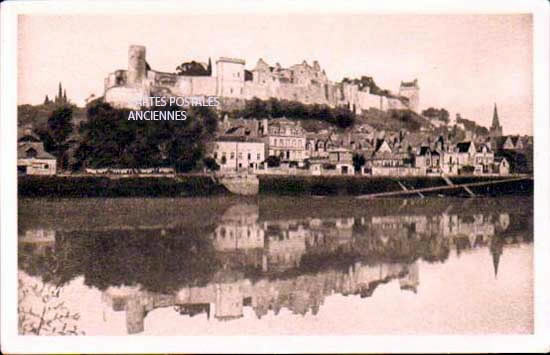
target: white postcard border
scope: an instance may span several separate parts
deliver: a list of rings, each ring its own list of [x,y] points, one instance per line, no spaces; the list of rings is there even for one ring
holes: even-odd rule
[[[237,0],[224,2],[204,0],[183,2],[165,1],[121,1],[117,2],[95,1],[19,1],[2,3],[0,13],[1,18],[0,145],[2,173],[0,185],[1,257],[1,350],[5,353],[43,353],[47,352],[66,353],[114,352],[135,353],[182,352],[313,352],[544,352],[550,351],[550,299],[548,276],[550,249],[550,239],[545,235],[548,230],[549,191],[549,96],[548,77],[549,49],[548,22],[549,6],[544,0],[466,1],[437,0],[368,2],[356,1],[255,1]],[[535,275],[535,331],[533,335],[511,336],[327,336],[253,336],[152,337],[148,336],[93,337],[44,337],[22,336],[17,334],[17,192],[16,155],[17,79],[17,15],[22,14],[112,14],[174,13],[183,10],[188,14],[243,13],[393,13],[398,12],[423,13],[532,13],[534,29],[534,74],[535,207],[534,211]]]

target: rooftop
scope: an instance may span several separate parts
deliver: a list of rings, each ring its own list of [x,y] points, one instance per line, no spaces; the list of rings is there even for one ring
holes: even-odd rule
[[[216,62],[216,63],[221,62],[227,62],[231,63],[240,64],[244,65],[245,64],[245,60],[236,58],[222,57],[220,57]]]

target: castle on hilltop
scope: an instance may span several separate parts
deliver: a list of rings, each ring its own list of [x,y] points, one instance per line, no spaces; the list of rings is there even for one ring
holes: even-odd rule
[[[115,107],[139,109],[139,103],[152,96],[218,96],[224,109],[242,106],[245,101],[255,97],[265,100],[273,98],[300,102],[306,104],[325,104],[331,107],[343,106],[357,112],[374,108],[381,110],[394,109],[418,109],[418,84],[416,78],[412,83],[402,82],[398,95],[387,95],[371,92],[369,87],[360,88],[358,84],[347,82],[331,82],[317,60],[311,65],[304,61],[286,68],[277,63],[273,67],[260,58],[253,70],[247,70],[243,59],[220,57],[216,62],[216,75],[212,75],[212,65],[196,62],[183,63],[178,69],[178,73],[169,73],[152,70],[146,61],[146,50],[145,46],[131,45],[128,51],[128,70],[116,70],[105,78],[104,99]]]

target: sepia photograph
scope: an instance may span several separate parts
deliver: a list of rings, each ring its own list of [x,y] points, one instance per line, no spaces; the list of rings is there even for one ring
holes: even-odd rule
[[[15,184],[3,187],[3,212],[14,216],[10,229],[2,229],[3,256],[10,254],[1,272],[14,282],[1,307],[10,309],[10,340],[26,343],[13,349],[28,349],[48,338],[74,345],[105,335],[121,346],[167,336],[190,337],[168,342],[181,351],[309,351],[298,342],[311,343],[310,351],[327,351],[312,343],[317,338],[350,339],[347,350],[391,352],[430,348],[367,344],[361,337],[389,336],[417,341],[417,336],[452,336],[524,339],[514,344],[525,351],[548,351],[550,342],[534,342],[550,323],[536,314],[549,311],[548,292],[538,292],[536,277],[549,271],[537,254],[542,231],[537,229],[535,217],[545,219],[548,210],[535,209],[535,194],[547,202],[547,190],[535,186],[535,171],[548,162],[547,150],[540,155],[536,120],[548,131],[547,97],[536,96],[538,76],[548,91],[548,52],[541,72],[536,65],[535,17],[541,15],[548,26],[548,4],[537,3],[544,11],[460,11],[452,12],[346,11],[312,10],[274,11],[264,1],[247,10],[245,0],[218,11],[197,11],[197,1],[156,7],[149,1],[133,2],[144,11],[104,11],[106,6],[75,11],[67,2],[45,1],[66,11],[42,10],[32,2],[10,13],[14,47],[7,63],[12,63],[9,103],[3,86],[2,109],[13,106],[13,116],[2,115],[2,124],[8,124],[13,157],[2,162]],[[226,336],[227,348],[216,348],[199,340]],[[263,337],[282,339],[255,349],[251,345]],[[438,350],[471,349],[456,341]],[[285,345],[283,338],[313,336]],[[241,337],[252,340],[248,347],[239,347]],[[507,351],[504,343],[492,343],[496,350]]]

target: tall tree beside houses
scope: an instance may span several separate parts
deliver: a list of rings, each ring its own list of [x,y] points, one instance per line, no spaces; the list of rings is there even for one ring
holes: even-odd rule
[[[54,103],[60,105],[64,105],[68,103],[67,95],[66,90],[67,89],[63,90],[61,82],[60,82],[58,86],[58,93],[54,100]]]
[[[45,150],[55,155],[58,161],[58,166],[65,170],[67,167],[67,162],[68,158],[65,154],[68,148],[67,140],[69,136],[73,131],[73,125],[72,121],[73,117],[73,107],[66,105],[57,108],[51,113],[47,121],[46,127],[40,128],[37,133],[44,144]]]
[[[81,143],[75,154],[76,162],[75,169],[84,168],[142,168],[170,166],[181,172],[186,172],[200,168],[204,158],[208,153],[208,142],[212,141],[217,125],[217,112],[207,107],[191,107],[187,112],[187,119],[183,121],[160,121],[153,124],[147,121],[128,121],[129,110],[115,108],[99,99],[88,105],[87,114],[88,120],[81,124],[79,131],[82,137]],[[170,110],[180,110],[176,106],[157,109]]]

